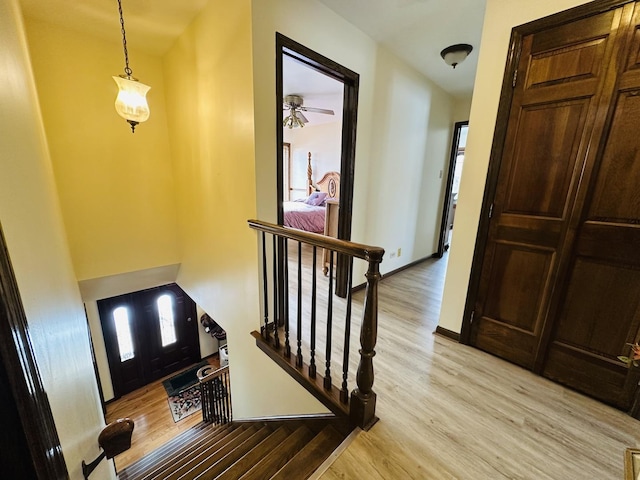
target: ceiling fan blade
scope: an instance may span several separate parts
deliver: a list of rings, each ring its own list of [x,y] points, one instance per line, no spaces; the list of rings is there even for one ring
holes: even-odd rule
[[[307,118],[301,113],[303,112],[297,111],[296,110],[295,114],[303,123],[307,123],[309,122]]]
[[[333,110],[308,107],[301,106],[299,109],[303,111],[307,111],[308,112],[325,114],[334,115],[334,111]]]

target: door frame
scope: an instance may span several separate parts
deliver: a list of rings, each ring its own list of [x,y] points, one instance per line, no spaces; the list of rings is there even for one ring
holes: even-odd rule
[[[454,123],[454,133],[451,146],[450,157],[444,196],[440,231],[438,247],[435,257],[442,258],[446,249],[446,239],[448,235],[448,223],[449,211],[452,200],[452,190],[455,171],[456,166],[462,128],[469,125],[469,120]]]
[[[29,451],[23,451],[24,457],[16,461],[31,462],[39,479],[60,478],[68,478],[68,473],[50,405],[39,372],[29,332],[26,316],[0,224],[0,360],[3,364],[8,376],[11,393],[16,402],[21,425]]]
[[[337,239],[351,240],[356,140],[359,82],[359,74],[318,53],[276,31],[276,82],[277,184],[277,223],[283,225],[284,215],[282,201],[284,197],[283,176],[283,138],[282,115],[283,93],[283,55],[286,55],[313,69],[339,81],[344,84],[340,173],[340,197]],[[346,297],[347,285],[349,273],[349,262],[339,254],[336,275],[336,295]]]
[[[471,338],[473,315],[480,284],[484,253],[488,238],[491,208],[495,195],[506,136],[509,116],[514,92],[513,84],[522,46],[523,37],[537,32],[610,10],[636,0],[594,0],[593,2],[575,7],[513,28],[511,34],[496,120],[481,210],[463,315],[460,337],[460,343],[470,345]]]

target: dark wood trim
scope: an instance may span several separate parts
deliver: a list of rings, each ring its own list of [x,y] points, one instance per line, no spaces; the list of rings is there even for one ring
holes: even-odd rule
[[[65,479],[69,478],[51,408],[38,369],[31,341],[26,317],[4,237],[0,226],[0,357],[7,371],[11,392],[16,401],[22,427],[26,438],[34,468],[39,479]]]
[[[548,16],[541,19],[537,19],[527,23],[514,27],[513,31],[517,30],[521,36],[524,36],[554,27],[573,22],[577,20],[605,12],[635,1],[636,0],[596,0],[586,4],[577,6]]]
[[[254,331],[250,334],[256,339],[256,345],[268,356],[286,372],[326,407],[334,413],[345,418],[349,417],[349,406],[340,401],[340,388],[335,386],[330,390],[324,389],[324,377],[317,373],[315,378],[308,377],[308,364],[303,364],[300,368],[296,364],[296,357],[292,354],[288,359],[284,355],[284,347],[277,348],[266,342],[259,332]]]
[[[448,338],[457,342],[460,342],[460,334],[450,330],[444,328],[440,326],[437,326],[435,332],[434,330],[434,334]]]
[[[437,252],[432,255],[440,259],[444,255],[446,239],[448,235],[448,224],[447,226],[448,214],[452,200],[451,189],[452,189],[459,146],[461,130],[463,126],[468,126],[469,122],[467,121],[463,121],[454,123],[454,132],[451,144],[450,155],[450,159],[448,169],[447,178],[444,191],[444,197],[438,248]]]
[[[282,206],[283,193],[283,159],[282,146],[283,142],[282,119],[282,109],[283,97],[282,84],[283,80],[282,63],[282,56],[286,55],[311,68],[331,77],[344,84],[343,110],[341,152],[341,165],[340,200],[337,238],[350,241],[352,230],[353,193],[354,180],[359,87],[359,74],[291,39],[276,31],[276,92],[277,172],[277,189],[278,201],[277,222],[282,226],[284,217]],[[336,295],[346,298],[349,269],[348,259],[343,255],[338,255],[336,277]]]
[[[586,4],[575,7],[513,28],[507,57],[495,127],[485,188],[470,275],[460,337],[461,343],[469,344],[471,337],[471,318],[480,283],[480,277],[489,228],[488,212],[494,197],[498,178],[514,90],[511,85],[514,71],[517,66],[523,37],[530,34],[610,10],[631,2],[635,0],[596,0]]]
[[[489,228],[489,218],[488,213],[494,198],[507,129],[509,114],[513,96],[512,80],[514,71],[518,64],[522,40],[522,36],[515,28],[512,32],[503,79],[495,129],[481,210],[465,305],[460,336],[460,343],[469,344],[471,337],[471,316],[474,309],[480,283],[480,277]]]

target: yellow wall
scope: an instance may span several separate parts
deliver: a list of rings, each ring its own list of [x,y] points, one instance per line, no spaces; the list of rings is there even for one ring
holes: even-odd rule
[[[488,0],[485,16],[482,40],[479,52],[479,60],[469,122],[469,130],[465,153],[465,159],[456,211],[455,229],[452,241],[439,325],[444,328],[456,332],[460,331],[474,248],[497,112],[502,81],[512,27],[585,3],[581,0],[539,0],[534,2],[527,0]]]
[[[0,1],[0,84],[2,88],[0,95],[0,218],[24,307],[40,374],[49,399],[70,477],[75,480],[82,478],[80,463],[84,459],[91,460],[98,455],[97,435],[104,424],[91,359],[84,312],[72,266],[33,80],[19,8],[15,0]],[[96,479],[116,479],[112,462],[102,462],[91,478]]]
[[[165,76],[167,88],[167,114],[171,135],[181,234],[181,266],[177,283],[226,330],[233,378],[233,400],[234,418],[316,412],[325,410],[255,346],[255,341],[249,334],[260,326],[258,286],[257,234],[248,228],[246,221],[257,216],[255,186],[251,25],[251,4],[249,0],[231,2],[211,2],[183,34],[165,57]]]
[[[82,280],[176,263],[178,259],[177,219],[164,100],[164,91],[161,59],[136,50],[135,43],[129,42],[130,63],[135,76],[152,87],[148,95],[151,111],[150,119],[137,127],[135,134],[131,133],[129,126],[115,111],[114,104],[117,88],[111,76],[123,73],[124,57],[118,29],[112,42],[33,19],[26,19],[26,25],[33,67],[74,267],[78,280]]]

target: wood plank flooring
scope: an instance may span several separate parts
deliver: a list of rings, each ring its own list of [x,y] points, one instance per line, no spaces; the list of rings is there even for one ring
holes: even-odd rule
[[[174,437],[202,421],[202,412],[197,412],[178,422],[174,422],[168,404],[168,396],[162,383],[165,377],[142,388],[123,396],[119,399],[107,404],[107,423],[123,417],[128,417],[134,419],[134,428],[131,448],[114,458],[117,472],[121,470],[167,442]],[[215,368],[219,368],[219,361],[217,353],[207,359]]]
[[[361,433],[320,478],[324,480],[345,479],[610,479],[623,479],[623,455],[626,448],[640,445],[640,423],[623,413],[483,352],[431,333],[437,326],[447,257],[439,260],[431,259],[382,281],[379,290],[379,324],[374,389],[377,393],[377,414],[381,420],[369,431]]]

